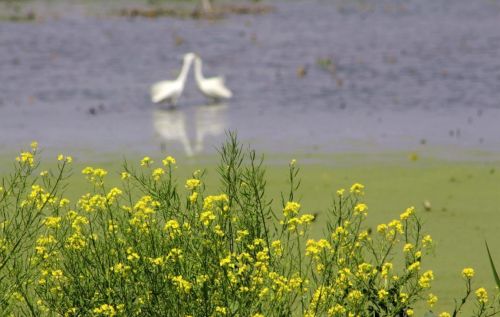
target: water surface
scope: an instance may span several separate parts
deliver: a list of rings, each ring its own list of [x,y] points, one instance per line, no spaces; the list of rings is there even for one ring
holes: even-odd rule
[[[36,138],[46,150],[153,153],[159,151],[192,155],[213,152],[228,130],[237,130],[241,139],[256,148],[268,152],[322,152],[421,151],[429,149],[443,153],[461,153],[483,151],[500,154],[500,2],[486,0],[383,1],[374,6],[364,1],[311,1],[275,2],[276,12],[255,16],[232,16],[216,22],[173,18],[139,19],[73,14],[31,23],[0,22],[0,150],[17,149]],[[156,81],[175,78],[181,66],[181,55],[190,51],[198,52],[204,60],[204,71],[207,76],[224,75],[235,97],[226,103],[211,104],[197,91],[192,72],[176,110],[161,109],[149,102],[149,86]]]

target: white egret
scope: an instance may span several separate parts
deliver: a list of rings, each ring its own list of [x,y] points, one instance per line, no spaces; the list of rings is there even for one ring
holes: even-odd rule
[[[151,99],[153,103],[159,103],[165,101],[174,106],[181,95],[183,91],[189,70],[192,62],[195,57],[195,53],[188,53],[184,55],[182,68],[178,78],[172,81],[161,81],[156,83],[152,85],[151,90]]]
[[[200,57],[196,55],[195,58],[195,77],[198,87],[202,93],[206,96],[215,100],[224,99],[228,99],[232,97],[232,93],[225,85],[225,81],[223,77],[219,77],[205,78],[202,73],[202,61]]]

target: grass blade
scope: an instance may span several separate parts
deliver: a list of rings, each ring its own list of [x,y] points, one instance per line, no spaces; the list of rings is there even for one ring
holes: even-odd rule
[[[488,255],[492,270],[494,277],[495,280],[498,288],[500,289],[500,279],[495,267],[487,242],[485,241],[487,251]]]

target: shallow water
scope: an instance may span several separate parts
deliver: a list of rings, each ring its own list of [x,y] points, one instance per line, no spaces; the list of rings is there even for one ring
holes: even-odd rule
[[[36,138],[45,150],[73,152],[163,152],[192,155],[213,152],[228,130],[237,130],[241,139],[256,148],[268,152],[364,152],[392,150],[412,151],[439,150],[444,153],[500,152],[500,2],[488,0],[398,1],[377,2],[376,8],[364,0],[276,2],[276,12],[258,16],[233,16],[217,22],[166,18],[156,19],[132,19],[74,14],[32,23],[0,22],[0,151],[18,149]],[[197,92],[192,72],[176,110],[160,109],[149,101],[149,86],[156,81],[175,78],[181,66],[181,55],[189,51],[198,52],[204,60],[204,71],[207,76],[224,75],[235,97],[224,104],[211,105]]]

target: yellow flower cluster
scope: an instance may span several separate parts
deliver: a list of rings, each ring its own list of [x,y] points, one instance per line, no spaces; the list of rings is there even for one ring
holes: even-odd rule
[[[290,202],[287,202],[283,210],[283,213],[285,217],[287,217],[291,215],[295,215],[298,214],[299,210],[300,210],[301,206],[299,203],[292,201],[288,201]]]
[[[433,271],[431,270],[427,270],[429,271],[424,272],[420,278],[419,277],[418,284],[423,288],[429,288],[430,286],[431,281],[435,280],[434,279]]]
[[[358,203],[354,208],[354,212],[361,215],[366,216],[368,215],[367,210],[368,210],[368,206],[366,204],[362,203]]]
[[[464,268],[462,271],[462,276],[467,279],[472,279],[470,278],[474,277],[474,275],[475,273],[473,268]]]
[[[165,172],[163,168],[155,168],[152,173],[152,177],[155,181],[159,181],[161,178],[165,173]]]
[[[306,254],[307,256],[311,256],[314,258],[318,258],[319,254],[323,251],[331,250],[331,245],[327,240],[323,239],[316,241],[312,239],[309,239],[306,244]]]
[[[415,207],[412,206],[408,208],[400,215],[400,220],[407,220],[410,216],[414,214],[415,210]]]
[[[293,217],[289,219],[288,220],[287,222],[288,228],[291,232],[292,231],[296,230],[299,225],[307,225],[311,223],[315,220],[315,216],[311,214],[305,214],[299,217]]]
[[[113,317],[122,312],[125,306],[124,304],[120,304],[116,306],[114,306],[110,304],[102,304],[101,306],[97,307],[93,310],[93,313],[98,315],[99,316],[104,316]]]
[[[87,180],[88,180],[98,186],[103,184],[103,180],[104,178],[108,173],[105,169],[99,168],[98,168],[87,167],[82,170],[82,174],[86,176]]]
[[[163,165],[167,167],[168,166],[177,164],[176,163],[176,159],[171,156],[167,156],[166,158],[162,160]]]
[[[356,183],[352,185],[350,189],[350,192],[357,195],[363,195],[364,193],[363,189],[364,191],[365,186],[359,183]]]
[[[129,221],[130,225],[138,229],[142,232],[149,232],[149,228],[151,223],[155,221],[153,217],[160,205],[160,203],[152,198],[150,195],[145,195],[138,200],[131,211],[132,215],[131,219]]]
[[[190,292],[192,287],[192,284],[188,281],[184,279],[181,275],[177,275],[179,276],[175,276],[171,277],[171,280],[177,288],[178,292],[182,294],[186,294]]]
[[[66,156],[62,154],[60,154],[57,156],[57,160],[60,162],[72,163],[73,162],[73,158],[70,156]]]
[[[90,213],[95,212],[99,210],[103,210],[106,208],[107,198],[99,194],[92,195],[89,193],[87,193],[78,200],[77,205],[78,207],[86,212]]]
[[[190,190],[194,190],[200,186],[201,182],[199,179],[188,179],[185,185],[186,189]]]
[[[19,156],[17,158],[16,156],[16,161],[23,165],[26,165],[30,167],[34,167],[35,161],[33,153],[29,152],[21,152]]]
[[[149,156],[145,156],[140,162],[140,165],[143,167],[150,167],[154,162]]]
[[[428,304],[431,308],[437,303],[438,299],[439,298],[435,295],[431,293],[429,293],[427,302]]]
[[[475,292],[476,297],[479,303],[484,304],[486,304],[488,301],[488,294],[486,290],[487,289],[480,287],[482,288],[478,288]]]

